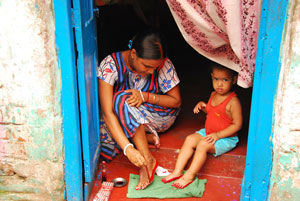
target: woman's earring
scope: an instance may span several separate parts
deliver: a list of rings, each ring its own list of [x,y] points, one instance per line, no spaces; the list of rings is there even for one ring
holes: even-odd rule
[[[129,49],[132,49],[132,45],[133,41],[131,40],[129,40],[129,44],[128,45]]]

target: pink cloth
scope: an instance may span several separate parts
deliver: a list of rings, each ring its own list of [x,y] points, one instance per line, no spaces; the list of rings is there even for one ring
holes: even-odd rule
[[[256,51],[258,34],[261,5],[261,0],[167,0],[168,5],[177,24],[185,40],[198,52],[202,55],[239,73],[238,84],[239,85],[245,88],[252,86],[254,71],[255,67]]]

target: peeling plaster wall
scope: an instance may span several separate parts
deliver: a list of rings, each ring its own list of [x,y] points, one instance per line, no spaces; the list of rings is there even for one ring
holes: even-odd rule
[[[63,155],[61,123],[62,123],[60,99],[61,83],[60,71],[58,67],[55,46],[55,29],[53,9],[53,2],[49,0],[0,0],[0,200],[63,200],[64,189],[63,176]]]
[[[275,201],[295,201],[300,200],[300,1],[296,0],[289,3],[287,22],[285,26],[285,33],[281,47],[281,52],[282,64],[278,88],[277,99],[275,105],[275,121],[273,141],[273,162],[271,176],[270,200]]]

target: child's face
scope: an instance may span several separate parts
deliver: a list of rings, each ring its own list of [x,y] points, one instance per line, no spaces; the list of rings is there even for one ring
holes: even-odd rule
[[[213,87],[217,94],[223,95],[227,95],[231,90],[232,85],[236,83],[237,79],[237,76],[232,77],[232,76],[228,70],[224,69],[213,68],[212,73],[211,72]]]

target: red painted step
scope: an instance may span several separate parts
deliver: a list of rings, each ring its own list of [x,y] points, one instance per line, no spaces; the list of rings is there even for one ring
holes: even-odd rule
[[[238,201],[240,196],[241,184],[242,180],[241,178],[227,177],[223,177],[212,175],[208,175],[205,174],[198,176],[201,179],[207,179],[207,182],[205,186],[205,191],[202,198],[183,198],[161,199],[159,200],[169,201],[177,201],[181,200],[194,201],[198,200],[209,201],[207,200],[214,201],[234,201],[234,200]],[[126,161],[122,161],[118,160],[104,165],[104,168],[106,172],[107,177],[107,181],[111,181],[113,179],[117,177],[123,177],[128,181],[130,173],[134,174],[138,174],[138,168],[132,165],[127,163]],[[126,196],[128,189],[128,185],[122,187],[116,187],[112,190],[111,195],[109,201],[132,201],[138,199],[126,198]],[[91,201],[96,194],[100,190],[101,184],[96,181],[92,193],[90,200]],[[147,201],[157,200],[159,199],[153,198],[144,198],[140,200]]]
[[[230,152],[218,157],[209,156],[204,166],[197,176],[201,179],[207,179],[206,188],[203,196],[200,200],[225,201],[239,200],[242,180],[245,163],[246,147],[246,138],[241,136],[241,140],[237,148]],[[159,163],[159,165],[171,171],[173,170],[179,150],[185,138],[188,134],[192,133],[201,128],[201,124],[197,123],[202,121],[201,116],[200,117],[192,118],[179,119],[180,123],[175,123],[173,127],[167,132],[161,135],[161,148],[157,150],[152,148],[151,151]],[[111,181],[113,178],[122,177],[128,180],[130,173],[138,174],[138,168],[131,164],[123,154],[120,154],[110,163],[104,165],[105,173],[107,177],[107,181]],[[114,188],[112,192],[110,200],[113,201],[124,201],[137,200],[126,198],[128,187],[126,186],[119,188]],[[95,182],[90,201],[94,197],[102,185],[99,180]],[[182,200],[195,201],[201,198],[182,198],[180,199],[160,199],[163,200],[168,200],[173,201]],[[143,201],[158,200],[153,198],[152,198],[143,199]]]

